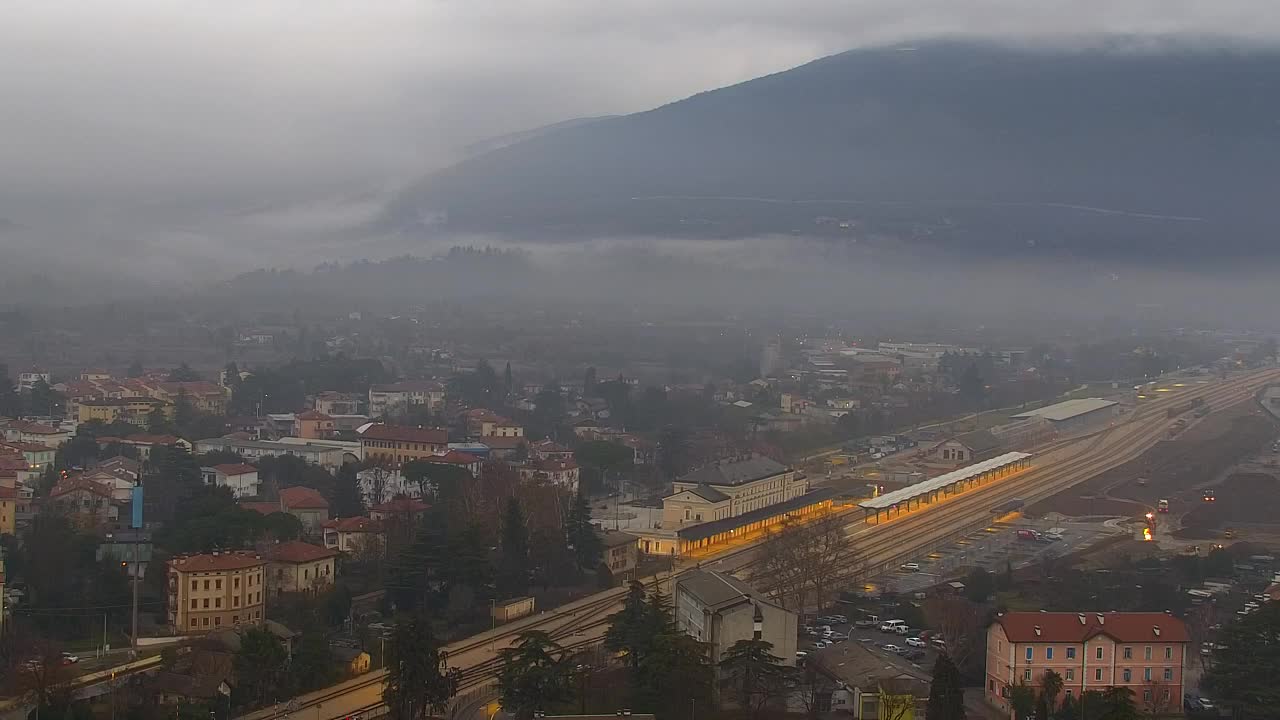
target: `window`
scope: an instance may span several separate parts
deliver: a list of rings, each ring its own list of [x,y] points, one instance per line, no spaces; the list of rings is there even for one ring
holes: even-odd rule
[[[1152,660],[1152,650],[1151,646],[1144,646],[1144,660]]]
[[[1049,647],[1045,649],[1045,660],[1052,660],[1054,651],[1053,647]]]
[[[1100,646],[1096,648],[1096,659],[1102,660],[1104,655],[1104,648]]]
[[[237,596],[233,596],[233,607],[239,607],[240,603],[240,596],[236,595]]]
[[[214,621],[214,625],[216,626],[220,626],[221,624],[221,620],[222,620],[221,616],[215,616]]]
[[[260,610],[255,612],[255,619],[260,619],[261,617],[261,612]]]
[[[195,591],[196,590],[198,589],[198,581],[193,579],[191,582],[191,590]]]
[[[215,589],[217,590],[221,590],[222,588],[222,579],[217,579],[215,582]]]
[[[198,603],[198,601],[192,598],[191,603],[191,609],[197,609]]]
[[[1127,683],[1131,682],[1132,678],[1132,674],[1131,670],[1127,668],[1123,670],[1122,675],[1123,682]]]
[[[222,597],[215,598],[215,608],[220,609],[222,605],[222,599]]]
[[[203,590],[207,591],[210,590],[210,581],[206,579],[206,580],[203,581]]]
[[[1034,654],[1034,648],[1028,646],[1025,650],[1025,657],[1026,661],[1032,661]]]
[[[1103,670],[1099,668],[1100,669],[1095,669],[1095,681],[1102,681],[1103,677]]]
[[[1152,673],[1151,668],[1144,668],[1144,681],[1150,682],[1152,678]]]
[[[995,692],[994,691],[994,682],[993,680],[989,680],[989,691]]]
[[[1152,693],[1150,689],[1143,689],[1143,702],[1150,703],[1152,699]]]
[[[192,627],[196,627],[197,625],[197,619],[191,617],[190,622],[190,626]]]
[[[204,609],[208,609],[210,606],[210,602],[208,598],[204,598],[202,604]]]
[[[239,618],[238,614],[234,614],[236,615],[232,615],[232,619],[233,623],[237,623],[239,622]]]
[[[1027,668],[1024,672],[1024,681],[1029,682],[1032,680],[1032,670]]]
[[[1066,650],[1066,659],[1076,659],[1076,648],[1072,647],[1068,647]]]
[[[205,617],[207,618],[202,618],[202,626],[204,627],[208,627],[209,625],[209,618]]]
[[[1164,649],[1164,659],[1168,660],[1172,659],[1173,652],[1173,648],[1170,646],[1166,646]]]
[[[1066,691],[1065,689],[1065,696],[1069,698],[1073,696],[1073,692],[1071,689],[1067,689]]]
[[[1163,672],[1163,677],[1164,681],[1168,682],[1173,680],[1173,672],[1172,668],[1165,668]]]
[[[1132,647],[1123,647],[1123,658],[1127,660],[1132,658]]]
[[[308,569],[304,569],[304,580],[310,579],[309,578],[309,571]]]

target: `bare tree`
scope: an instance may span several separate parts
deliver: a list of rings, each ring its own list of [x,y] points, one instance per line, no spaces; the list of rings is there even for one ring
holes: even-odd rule
[[[924,613],[929,626],[937,628],[941,637],[945,643],[947,652],[957,667],[965,668],[966,663],[978,657],[977,652],[981,640],[982,614],[980,607],[964,597],[952,595],[940,595],[929,598],[924,605]]]
[[[1194,607],[1185,615],[1184,622],[1188,631],[1190,650],[1199,659],[1201,670],[1205,670],[1206,655],[1200,652],[1211,633],[1211,628],[1214,623],[1214,611],[1212,606],[1206,602]]]
[[[387,489],[392,473],[390,467],[383,462],[375,462],[362,473],[364,477],[361,482],[362,490],[367,489],[365,493],[365,499],[366,507],[381,504],[388,500]]]
[[[915,696],[908,694],[896,694],[881,688],[878,697],[878,720],[904,720],[913,716],[917,704]]]
[[[839,515],[831,513],[810,521],[796,520],[787,521],[779,530],[770,533],[760,547],[760,565],[754,575],[762,579],[772,597],[786,608],[803,611],[812,606],[820,609],[828,603],[841,583],[855,576],[861,567],[844,521]]]
[[[1152,679],[1144,683],[1141,698],[1141,706],[1143,711],[1148,717],[1157,718],[1169,715],[1176,709],[1178,700],[1174,697],[1172,685],[1159,679]]]

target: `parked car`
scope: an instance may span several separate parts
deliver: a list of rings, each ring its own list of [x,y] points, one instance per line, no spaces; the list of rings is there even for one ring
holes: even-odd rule
[[[894,619],[892,620],[887,620],[881,623],[879,627],[879,632],[890,633],[897,632],[898,627],[906,627],[905,621],[898,619]]]
[[[837,632],[829,636],[828,640],[832,642],[841,642],[849,640],[849,636],[846,634]]]
[[[909,650],[903,657],[913,663],[920,663],[926,659],[926,654],[924,651],[916,649],[917,650]]]
[[[805,651],[797,651],[795,655],[798,660],[801,660],[807,657],[808,653]]]
[[[881,646],[882,650],[896,654],[900,654],[904,652],[904,648],[893,644],[886,644]]]
[[[76,655],[66,652],[61,653],[61,658],[62,664],[67,665],[75,664],[80,661],[80,657]]]
[[[912,631],[911,628],[905,625],[897,627],[895,631],[897,634],[904,637],[909,636]]]
[[[918,648],[923,648],[927,646],[927,644],[923,639],[916,637],[909,637],[906,639],[906,643],[909,647]]]
[[[830,624],[846,624],[849,622],[847,617],[841,614],[836,614],[829,617],[834,621]]]
[[[909,572],[919,572],[921,569],[920,563],[910,562],[903,564],[900,568],[901,570]]]

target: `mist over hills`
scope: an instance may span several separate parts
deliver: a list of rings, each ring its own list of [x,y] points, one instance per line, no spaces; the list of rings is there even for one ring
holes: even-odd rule
[[[1218,42],[1111,40],[1078,47],[1050,49],[953,41],[845,52],[787,71],[704,93],[649,111],[550,130],[492,150],[425,178],[387,205],[380,227],[410,234],[454,231],[514,233],[530,240],[644,234],[689,237],[737,237],[770,233],[813,234],[941,247],[973,257],[1063,253],[1085,258],[1132,258],[1174,262],[1273,255],[1280,222],[1271,207],[1280,177],[1280,49]]]

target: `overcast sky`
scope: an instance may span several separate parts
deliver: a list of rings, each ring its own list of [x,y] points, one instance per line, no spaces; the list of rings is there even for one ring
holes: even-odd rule
[[[449,161],[469,141],[578,116],[632,111],[795,65],[849,47],[946,32],[1009,36],[1086,33],[1203,33],[1271,37],[1280,27],[1273,3],[1260,0],[639,0],[298,0],[86,0],[6,3],[0,28],[0,216],[26,222],[46,208],[136,212],[140,204],[214,211],[364,189],[379,190]]]

